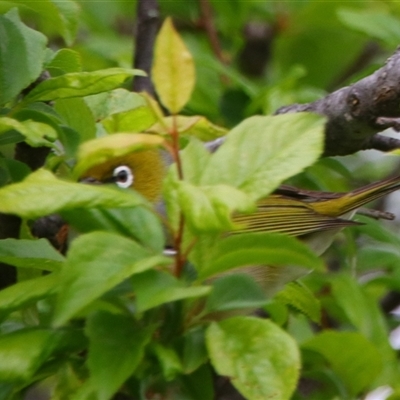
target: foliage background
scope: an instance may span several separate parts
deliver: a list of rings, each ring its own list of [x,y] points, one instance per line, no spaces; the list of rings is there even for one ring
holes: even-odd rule
[[[162,17],[173,16],[175,24],[194,58],[196,71],[196,87],[181,115],[202,115],[215,124],[230,129],[247,117],[256,114],[272,114],[282,105],[311,101],[369,74],[381,65],[400,42],[399,3],[395,1],[330,2],[326,1],[273,2],[245,0],[208,2],[213,12],[211,21],[217,32],[218,42],[213,41],[207,33],[207,18],[202,11],[202,1],[159,1]],[[294,337],[302,352],[302,375],[293,399],[342,399],[365,398],[368,392],[379,387],[389,387],[387,398],[400,398],[398,356],[387,340],[398,322],[388,301],[400,289],[398,224],[371,220],[358,216],[365,225],[343,231],[323,258],[327,268],[314,271],[302,280],[305,290],[293,286],[269,301],[265,307],[273,322]],[[43,380],[42,386],[53,388],[52,398],[90,398],[83,385],[87,372],[81,358],[87,336],[92,342],[92,349],[102,346],[97,326],[130,325],[103,310],[115,312],[119,304],[95,305],[100,314],[84,314],[89,318],[83,335],[79,321],[72,323],[73,334],[46,330],[50,319],[48,305],[32,306],[30,298],[29,307],[22,301],[11,306],[4,300],[3,309],[21,312],[2,319],[0,344],[1,359],[14,356],[18,369],[9,371],[6,366],[0,367],[0,398],[21,398],[32,385]],[[69,49],[61,63],[51,65],[52,77],[69,72],[131,67],[134,53],[132,31],[136,16],[136,1],[1,2],[0,9],[3,14],[16,5],[25,24],[46,35],[51,50]],[[179,352],[166,341],[151,346],[148,365],[142,367],[124,388],[124,395],[144,394],[138,382],[144,381],[147,388],[160,388],[166,398],[178,398],[205,399],[229,393],[225,386],[221,389],[212,385],[209,371],[201,367],[181,381],[182,360],[177,360]],[[320,160],[301,174],[290,179],[290,183],[312,189],[344,191],[394,173],[398,167],[397,157],[366,153]],[[57,100],[53,105],[64,125],[77,132],[76,140],[62,140],[68,154],[47,157],[46,166],[67,177],[78,144],[104,131],[104,125],[94,123],[102,117],[98,108],[97,115],[78,98]],[[11,161],[15,147],[15,131],[10,140],[1,142],[2,161],[1,184],[19,181],[28,172],[20,163]],[[21,342],[28,343],[27,339],[5,334],[32,327],[39,330],[27,331],[39,352],[27,356],[32,349],[21,347]],[[61,356],[49,359],[42,351],[49,339]],[[20,281],[37,276],[37,269],[24,267],[19,274]],[[146,347],[150,334],[135,335],[134,330],[120,337],[132,337]],[[120,378],[116,378],[98,398],[109,398],[118,389],[112,390]],[[147,314],[147,330],[161,316],[155,312]],[[1,110],[4,116],[19,103],[16,97]],[[1,58],[1,74],[6,77],[10,59]],[[60,260],[46,247],[46,258],[52,260],[55,269]],[[102,360],[90,359],[89,368],[93,373]],[[388,203],[388,210],[396,212],[396,201],[394,196]],[[206,382],[201,391],[192,380]],[[80,110],[79,114],[69,115],[70,107]],[[115,237],[97,238],[109,244]],[[165,307],[164,311],[176,316],[176,310]],[[14,347],[22,349],[20,355],[10,352]],[[154,239],[153,245],[160,248],[160,240]],[[139,99],[131,98],[132,109]],[[11,262],[7,258],[3,250],[2,261]],[[31,360],[31,364],[25,366],[21,360]],[[140,358],[140,354],[131,354],[131,359]],[[384,210],[386,200],[377,205]],[[197,330],[188,340],[196,340]],[[41,140],[33,145],[48,145]],[[24,288],[18,295],[33,290]],[[192,362],[202,364],[194,355]],[[117,343],[114,352],[122,352]],[[186,390],[173,390],[184,385]],[[61,348],[58,343],[64,343],[67,349]],[[7,292],[5,297],[16,299]],[[9,241],[2,249],[10,248]],[[83,256],[77,251],[73,257]],[[99,382],[102,374],[95,374]]]

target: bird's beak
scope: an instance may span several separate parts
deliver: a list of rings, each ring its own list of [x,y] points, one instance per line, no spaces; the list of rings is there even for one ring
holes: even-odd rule
[[[84,178],[79,180],[80,183],[91,184],[99,185],[103,183],[102,182],[94,178],[89,176],[89,177]]]

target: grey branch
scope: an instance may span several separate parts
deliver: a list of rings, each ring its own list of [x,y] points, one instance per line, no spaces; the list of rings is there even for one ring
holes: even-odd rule
[[[279,114],[293,112],[309,111],[318,113],[328,117],[325,134],[325,156],[346,155],[362,150],[374,148],[383,151],[389,151],[400,148],[400,140],[386,137],[379,135],[382,130],[391,127],[400,132],[400,47],[387,61],[384,66],[370,75],[347,87],[342,88],[314,102],[306,104],[294,104],[280,108],[276,113]]]

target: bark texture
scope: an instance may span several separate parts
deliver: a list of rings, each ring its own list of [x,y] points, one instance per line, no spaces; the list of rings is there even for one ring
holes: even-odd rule
[[[314,102],[305,104],[294,104],[280,108],[276,113],[279,114],[293,112],[309,111],[328,116],[328,121],[326,127],[325,149],[324,156],[346,155],[354,153],[360,150],[373,149],[384,151],[389,151],[400,148],[400,140],[378,135],[382,130],[391,127],[400,132],[400,47],[394,54],[388,59],[383,67],[366,77],[349,86],[340,89],[329,94],[325,97]]]

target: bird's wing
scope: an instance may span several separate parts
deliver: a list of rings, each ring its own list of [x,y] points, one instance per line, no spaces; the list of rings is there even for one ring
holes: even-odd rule
[[[295,199],[302,200],[308,202],[313,202],[339,198],[346,194],[343,192],[331,192],[311,190],[303,189],[288,185],[280,185],[274,192],[274,194],[288,197],[291,199]]]
[[[318,231],[322,231],[347,227],[359,224],[349,220],[328,216],[315,212],[309,204],[301,201],[284,197],[284,196],[273,195],[258,202],[256,211],[250,214],[238,214],[234,216],[234,222],[238,224],[238,229],[234,231],[235,233],[252,232],[261,232],[265,231],[285,233],[294,236],[299,236]]]

